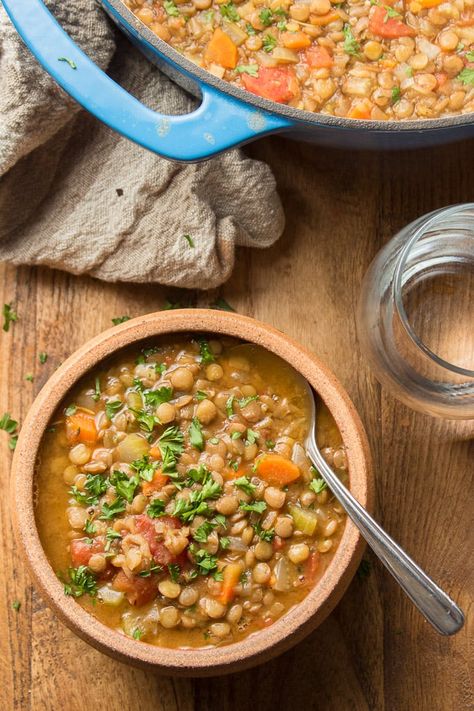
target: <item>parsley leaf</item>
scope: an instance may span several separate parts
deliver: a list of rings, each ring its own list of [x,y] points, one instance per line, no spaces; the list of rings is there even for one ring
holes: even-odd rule
[[[215,357],[211,350],[208,341],[201,337],[198,341],[200,349],[201,363],[205,364],[209,364],[215,362]]]
[[[130,465],[144,481],[151,482],[155,474],[158,464],[157,462],[150,461],[149,455],[143,455],[143,457],[139,459],[133,461]]]
[[[130,409],[134,414],[137,422],[140,428],[144,431],[148,433],[152,433],[156,425],[159,424],[158,418],[154,415],[147,412],[143,409],[139,410],[131,408]]]
[[[177,563],[171,563],[167,566],[170,577],[173,582],[177,582],[179,578],[181,572],[180,567]]]
[[[163,403],[169,402],[172,398],[173,392],[172,388],[163,386],[155,390],[149,390],[144,392],[145,402],[147,406],[156,407]]]
[[[117,498],[110,504],[104,503],[102,507],[102,512],[98,519],[105,520],[110,520],[119,514],[124,512],[126,508],[126,502],[122,499]]]
[[[193,238],[188,234],[183,235],[184,238],[190,247],[194,249],[195,245]]]
[[[217,556],[210,554],[204,549],[198,549],[192,548],[191,552],[194,558],[198,568],[198,572],[202,575],[208,575],[212,572],[217,570]]]
[[[246,440],[247,444],[253,444],[258,440],[259,436],[259,434],[249,428],[247,431],[246,436]]]
[[[127,321],[131,319],[131,317],[127,315],[122,315],[124,316],[116,317],[111,319],[113,324],[116,325],[118,325]]]
[[[231,312],[235,312],[235,309],[222,297],[217,298],[210,306],[212,309],[227,311]],[[258,65],[247,65],[249,68],[255,66],[256,66],[258,70]],[[247,34],[255,34],[255,30],[253,33],[250,33],[247,28]],[[236,67],[236,71],[242,71],[242,69],[239,70],[239,67]],[[245,65],[241,65],[242,68]],[[251,72],[246,72],[249,73]]]
[[[244,511],[253,512],[261,514],[266,510],[267,506],[264,501],[259,501],[248,504],[244,502],[240,502],[240,509]]]
[[[21,602],[17,600],[16,600],[12,602],[12,607],[17,613],[20,609],[21,607]]]
[[[401,100],[401,88],[396,86],[392,88],[391,95],[391,104],[393,105],[397,103]]]
[[[248,65],[239,65],[235,67],[235,71],[238,73],[242,74],[244,73],[254,77],[258,77],[258,65],[256,64],[250,64]],[[232,309],[227,309],[230,310]]]
[[[466,59],[470,62],[474,62],[474,51],[471,51],[466,53]]]
[[[48,358],[48,354],[45,352],[40,352],[39,355],[39,361],[41,364],[45,364]]]
[[[77,412],[77,407],[75,404],[71,404],[64,411],[66,416],[69,417],[73,415]]]
[[[164,8],[166,12],[169,16],[177,17],[181,16],[180,15],[179,11],[173,0],[164,0],[163,5]]]
[[[122,401],[118,400],[113,400],[107,402],[105,406],[106,417],[110,420],[114,417],[123,405]]]
[[[85,523],[84,528],[83,530],[90,535],[94,535],[96,532],[96,527],[92,520],[88,518]]]
[[[253,484],[251,482],[246,475],[234,480],[234,485],[241,489],[248,495],[252,496],[257,487]]]
[[[235,397],[234,395],[230,395],[226,402],[226,412],[228,417],[232,417],[233,413],[234,415],[234,409],[233,411]]]
[[[273,20],[273,14],[272,9],[264,7],[259,14],[259,18],[262,23],[265,27],[267,27],[271,25]]]
[[[456,78],[464,84],[474,86],[474,68],[465,67],[457,76]]]
[[[220,6],[220,12],[223,17],[233,22],[237,22],[241,19],[239,14],[233,2],[230,0],[230,1]]]
[[[133,499],[139,483],[139,478],[136,476],[129,477],[123,472],[115,469],[110,476],[110,482],[115,488],[118,497],[125,499],[129,503],[131,503]]]
[[[92,397],[95,402],[98,402],[101,396],[101,392],[100,381],[99,377],[96,377],[95,380],[94,395],[93,393]]]
[[[68,568],[68,574],[69,582],[64,584],[64,594],[75,597],[80,597],[85,594],[95,597],[97,594],[97,585],[95,576],[86,565],[82,565],[76,568],[72,567]]]
[[[204,439],[202,431],[201,425],[197,417],[194,417],[191,424],[189,428],[189,433],[190,441],[191,445],[200,451],[203,451],[204,447]]]
[[[18,426],[18,422],[12,419],[9,413],[5,413],[0,420],[0,429],[5,431],[9,434],[13,434],[16,430]]]
[[[203,400],[208,398],[208,394],[205,392],[200,390],[195,393],[195,399],[199,402],[201,402]]]
[[[360,44],[355,38],[353,34],[352,28],[350,24],[346,23],[343,27],[344,41],[343,48],[346,53],[350,55],[357,56],[360,52]]]
[[[165,515],[165,501],[159,498],[154,498],[150,504],[147,509],[147,515],[151,518],[157,518]]]
[[[275,535],[275,531],[274,528],[266,529],[266,530],[261,527],[259,523],[253,526],[255,533],[259,536],[261,540],[268,542],[272,541]]]
[[[276,46],[277,42],[276,38],[273,35],[269,34],[265,34],[262,40],[262,45],[263,49],[265,52],[270,53]]]
[[[313,467],[311,466],[310,471],[313,476],[313,478],[309,484],[309,488],[316,494],[320,493],[328,487],[324,479],[319,476],[319,472]]]
[[[205,521],[193,532],[193,539],[198,542],[202,543],[206,543],[209,535],[214,529],[213,524],[209,521]]]
[[[4,317],[3,330],[6,332],[8,332],[10,328],[10,324],[18,321],[18,317],[17,313],[13,310],[12,305],[5,303],[3,306],[3,319]]]
[[[152,564],[149,568],[138,573],[139,577],[148,577],[153,573],[158,573],[162,572],[163,569],[161,565],[157,564]]]
[[[31,382],[33,382],[34,378],[34,375],[31,373],[27,373],[25,376],[25,380]]]
[[[259,395],[254,395],[242,398],[241,398],[237,401],[240,408],[242,409],[246,407],[250,402],[255,401],[259,399]]]
[[[69,65],[71,69],[76,70],[77,70],[77,66],[75,62],[71,59],[67,57],[63,56],[59,57],[58,56],[58,61],[65,62]]]

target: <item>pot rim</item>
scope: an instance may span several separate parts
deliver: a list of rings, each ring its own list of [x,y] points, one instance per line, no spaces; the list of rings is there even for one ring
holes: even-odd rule
[[[312,354],[292,339],[270,326],[238,314],[205,309],[182,309],[148,314],[128,321],[97,335],[76,351],[59,367],[43,387],[31,406],[20,433],[12,464],[11,492],[13,519],[16,536],[35,582],[49,605],[66,625],[96,648],[124,662],[169,674],[203,676],[243,669],[271,658],[291,647],[322,622],[344,594],[359,564],[365,545],[359,532],[348,519],[340,543],[333,559],[321,579],[305,598],[271,626],[240,641],[226,646],[179,650],[159,647],[132,639],[102,624],[73,599],[64,595],[62,583],[58,579],[44,553],[36,526],[33,495],[37,453],[45,430],[56,409],[67,393],[88,371],[127,346],[159,336],[168,334],[205,332],[232,336],[260,345],[283,358],[308,380],[329,408],[339,428],[348,453],[350,486],[352,492],[364,507],[371,508],[373,493],[369,447],[363,426],[347,394],[331,372]]]
[[[133,29],[134,34],[138,35],[156,50],[167,62],[177,66],[191,79],[215,88],[223,94],[234,97],[243,103],[289,119],[297,123],[313,124],[353,131],[357,133],[361,130],[369,130],[376,133],[401,133],[429,131],[434,132],[451,128],[459,128],[474,125],[474,112],[434,119],[420,119],[404,121],[378,121],[362,119],[356,120],[316,113],[294,108],[259,97],[217,77],[192,62],[182,55],[169,44],[156,35],[134,15],[122,0],[98,0],[102,6],[112,8],[115,13],[120,16],[124,23]]]

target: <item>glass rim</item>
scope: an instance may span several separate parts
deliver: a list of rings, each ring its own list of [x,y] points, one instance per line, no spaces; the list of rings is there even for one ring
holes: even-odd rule
[[[474,203],[462,203],[448,207],[440,208],[432,213],[430,218],[420,224],[413,234],[405,244],[398,257],[394,275],[393,288],[395,306],[398,312],[401,323],[408,336],[415,346],[439,366],[453,373],[471,378],[474,378],[474,370],[462,367],[449,362],[439,356],[426,345],[416,333],[409,321],[402,298],[402,278],[408,257],[414,245],[437,221],[440,217],[440,215],[447,216],[470,208],[474,210]]]

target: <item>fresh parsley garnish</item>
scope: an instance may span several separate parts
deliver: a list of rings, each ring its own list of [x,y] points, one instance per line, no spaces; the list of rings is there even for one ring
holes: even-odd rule
[[[138,409],[129,408],[134,414],[137,422],[139,426],[143,431],[148,433],[152,433],[156,425],[158,425],[159,421],[157,417],[143,409],[137,410]]]
[[[147,455],[145,455],[141,458],[133,461],[130,466],[134,469],[141,479],[148,482],[151,482],[155,474],[158,464],[157,462],[150,461],[150,457]]]
[[[170,16],[177,17],[181,16],[180,15],[179,11],[173,0],[164,0],[163,5],[164,8],[166,13]]]
[[[97,403],[100,399],[101,395],[100,378],[96,376],[95,381],[94,392],[92,396],[93,400]]]
[[[243,73],[248,74],[251,76],[256,77],[258,76],[258,65],[256,64],[250,64],[248,65],[239,65],[235,67],[235,71],[238,73],[243,74]]]
[[[95,525],[93,521],[92,520],[88,518],[85,523],[84,528],[83,530],[90,535],[94,535],[95,534],[97,530]]]
[[[203,401],[203,400],[208,398],[208,394],[205,392],[200,390],[195,393],[195,399],[199,402]]]
[[[171,387],[167,387],[163,386],[155,390],[149,390],[144,392],[144,396],[146,405],[152,407],[156,407],[163,403],[169,402],[173,395],[173,390]]]
[[[275,531],[274,528],[266,529],[266,530],[261,527],[260,523],[254,524],[254,529],[255,533],[259,536],[261,540],[268,542],[272,541],[275,535]]]
[[[64,62],[68,64],[72,70],[77,70],[77,64],[71,59],[67,57],[63,56],[59,57],[58,56],[58,61]]]
[[[218,560],[216,556],[209,553],[203,549],[198,549],[194,546],[190,546],[191,552],[194,558],[200,574],[205,576],[210,574],[217,570],[217,564]]]
[[[245,408],[250,402],[255,401],[259,399],[259,395],[254,395],[242,398],[241,398],[237,400],[238,404],[241,409]]]
[[[202,431],[201,425],[197,417],[194,417],[191,424],[189,428],[189,433],[190,441],[191,445],[200,451],[203,451],[204,447],[204,437]]]
[[[240,502],[240,509],[244,511],[253,512],[261,514],[266,510],[267,506],[264,501],[259,501],[248,504],[244,502]]]
[[[122,401],[118,400],[108,401],[105,405],[105,410],[107,418],[110,420],[116,415],[123,405]]]
[[[188,498],[175,499],[174,509],[172,515],[180,518],[185,523],[192,521],[196,515],[208,515],[211,511],[207,503],[207,499],[213,499],[218,498],[222,490],[220,485],[210,477],[203,485],[201,490],[192,490]]]
[[[235,309],[222,297],[217,298],[210,306],[213,309],[227,311],[231,312],[235,312]],[[258,66],[258,65],[246,65],[249,66]],[[236,67],[236,71],[238,71],[238,67]]]
[[[200,351],[201,364],[209,364],[215,362],[215,357],[210,348],[208,341],[203,338],[198,339]]]
[[[262,23],[265,27],[267,27],[271,25],[273,20],[273,14],[272,9],[264,7],[259,14],[259,18]]]
[[[360,44],[355,38],[353,34],[352,28],[350,24],[346,23],[343,27],[344,41],[343,48],[346,53],[353,56],[357,56],[360,52]]]
[[[399,102],[401,98],[401,88],[396,86],[392,88],[391,95],[391,104],[393,105]]]
[[[180,567],[177,563],[172,563],[167,566],[170,577],[173,582],[177,582],[179,578],[181,572]]]
[[[275,446],[275,442],[272,440],[266,440],[265,444],[267,448],[268,449],[273,450]]]
[[[124,500],[117,497],[111,504],[104,503],[102,507],[102,514],[98,517],[102,520],[110,520],[119,514],[124,512],[126,508],[126,504]]]
[[[133,639],[138,640],[140,640],[143,635],[143,631],[138,627],[133,630],[132,635]]]
[[[82,565],[76,568],[71,567],[67,570],[69,582],[64,583],[64,593],[69,596],[80,597],[85,594],[95,597],[97,594],[97,585],[95,576],[86,565]]]
[[[474,86],[474,68],[465,67],[457,76],[456,78],[464,84]]]
[[[163,571],[163,569],[161,565],[157,564],[152,564],[149,568],[142,571],[137,574],[141,577],[148,577],[152,574],[155,573],[159,573]]]
[[[65,415],[68,417],[73,416],[77,411],[77,406],[74,404],[70,404],[65,410]]]
[[[265,52],[270,53],[276,46],[277,42],[276,38],[273,35],[269,34],[265,34],[262,40],[262,45],[263,49]]]
[[[233,2],[230,1],[220,6],[220,12],[223,17],[233,22],[237,22],[240,20],[240,16]]]
[[[310,471],[313,476],[313,478],[309,484],[309,488],[316,494],[320,493],[328,487],[324,479],[320,477],[319,473],[314,467],[310,467]]]
[[[131,503],[133,499],[139,483],[139,477],[137,476],[128,477],[126,473],[115,469],[110,476],[110,482],[115,488],[118,497],[125,499],[129,503]]]
[[[10,450],[15,450],[18,438],[18,435],[16,434],[18,426],[18,422],[12,419],[9,413],[5,413],[0,420],[0,430],[3,430],[9,434],[10,436],[8,444]]]
[[[258,440],[259,436],[259,434],[249,428],[248,430],[247,428],[246,439],[246,443],[249,444],[253,444]]]
[[[245,476],[243,476],[234,480],[234,485],[241,489],[250,496],[252,496],[256,489],[256,485],[252,484],[250,480]]]
[[[151,518],[157,518],[165,515],[165,501],[159,498],[154,498],[147,508],[147,515]]]
[[[3,312],[2,310],[4,320],[3,327],[4,332],[8,332],[10,328],[10,324],[18,321],[18,315],[14,309],[13,309],[11,304],[4,303],[3,308]]]
[[[234,405],[235,397],[234,395],[230,395],[226,402],[226,412],[228,417],[232,417],[234,413]]]

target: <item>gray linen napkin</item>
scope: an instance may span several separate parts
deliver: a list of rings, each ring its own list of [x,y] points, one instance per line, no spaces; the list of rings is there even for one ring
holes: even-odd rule
[[[154,282],[189,288],[213,288],[227,279],[232,271],[236,245],[265,248],[275,242],[283,231],[284,219],[272,172],[265,164],[245,157],[238,149],[203,164],[185,165],[168,162],[119,136],[86,113],[59,88],[24,47],[2,8],[0,10],[0,259],[18,264],[43,264],[76,273],[86,273],[108,281]],[[147,105],[168,115],[189,112],[195,101],[164,76],[112,29],[107,19],[94,0],[50,0],[46,3],[79,46],[117,81]]]

